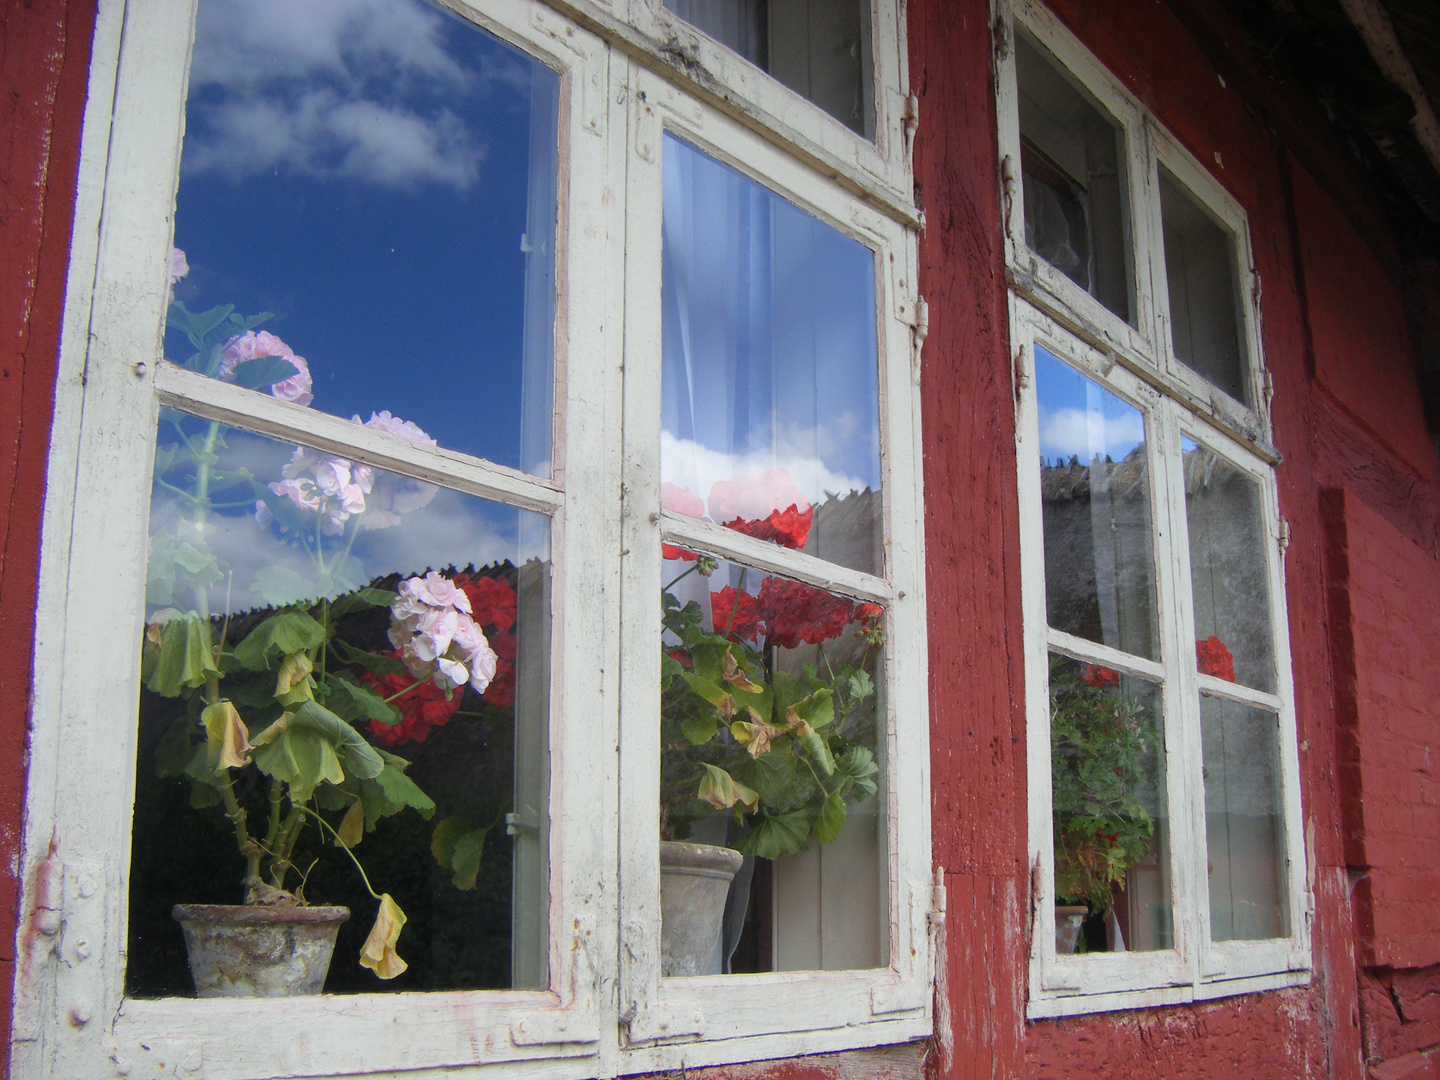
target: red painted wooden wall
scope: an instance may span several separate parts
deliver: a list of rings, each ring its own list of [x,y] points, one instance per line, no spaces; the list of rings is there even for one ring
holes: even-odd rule
[[[18,884],[16,880],[24,787],[24,761],[44,480],[75,195],[80,130],[94,21],[93,0],[11,3],[0,6],[0,176],[0,641],[6,644],[0,652],[0,1002],[9,1013],[14,969]]]

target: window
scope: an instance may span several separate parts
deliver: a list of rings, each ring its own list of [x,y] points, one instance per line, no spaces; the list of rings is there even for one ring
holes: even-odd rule
[[[58,964],[39,959],[17,1010],[17,1059],[37,1077],[65,1066],[98,1077],[177,1067],[188,1075],[374,1074],[483,1065],[585,1078],[901,1041],[930,1033],[931,966],[924,604],[914,372],[916,210],[893,190],[910,190],[896,6],[819,6],[792,26],[770,12],[767,41],[852,39],[851,62],[768,76],[724,51],[710,57],[744,110],[633,43],[636,30],[676,17],[658,0],[637,6],[631,21],[566,19],[560,5],[400,0],[298,19],[223,0],[138,5],[100,20],[87,109],[81,204],[65,347],[75,394],[60,394],[50,484],[75,496],[48,509],[27,845],[30,873],[64,893]],[[322,995],[196,1001],[202,971],[183,945],[175,905],[277,902],[302,894],[313,904],[348,907]],[[675,944],[691,901],[676,903],[668,851],[730,865],[693,948]],[[700,8],[677,13],[715,33]]]
[[[1023,529],[1031,852],[1040,886],[1032,917],[1030,1015],[1060,1015],[1204,998],[1307,980],[1309,927],[1283,587],[1283,537],[1265,417],[1244,214],[1206,172],[1131,102],[1041,7],[1016,4],[1011,51],[1002,74],[1002,127],[1023,191],[1010,193],[1011,322],[1020,403],[1017,438]]]

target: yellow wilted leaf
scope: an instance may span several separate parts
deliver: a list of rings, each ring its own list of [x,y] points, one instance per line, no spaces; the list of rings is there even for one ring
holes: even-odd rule
[[[762,693],[764,688],[750,680],[739,664],[732,651],[727,649],[723,656],[723,677],[725,681],[744,691],[751,693]]]
[[[313,664],[308,655],[302,652],[285,656],[279,668],[275,693],[276,699],[283,705],[297,705],[304,701],[313,699],[314,680],[311,676]]]
[[[381,896],[377,918],[361,951],[360,965],[372,969],[379,978],[387,980],[398,976],[409,967],[397,954],[394,948],[407,917],[387,892]]]
[[[243,767],[248,762],[244,756],[251,748],[248,738],[248,731],[236,710],[229,700],[223,700],[207,707],[201,714],[201,721],[206,730],[210,757],[215,769]]]
[[[739,803],[747,812],[753,812],[758,805],[758,794],[736,780],[726,771],[706,763],[701,763],[706,772],[702,779],[696,796],[718,809],[727,809]]]
[[[781,734],[780,730],[762,721],[753,722],[736,721],[730,725],[731,732],[736,741],[746,748],[753,757],[757,757],[769,750],[774,736]]]
[[[362,800],[357,798],[347,811],[337,832],[338,843],[352,848],[360,843],[363,837],[365,817],[364,806]]]
[[[813,734],[813,729],[809,722],[799,716],[795,709],[792,707],[787,709],[786,718],[788,732],[799,739],[804,739]]]

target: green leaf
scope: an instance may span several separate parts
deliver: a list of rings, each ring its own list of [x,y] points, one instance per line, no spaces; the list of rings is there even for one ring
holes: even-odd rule
[[[734,708],[734,699],[730,693],[715,681],[689,671],[683,671],[682,675],[692,692],[705,701],[721,710],[722,714],[728,715]]]
[[[810,829],[809,821],[802,810],[786,814],[761,816],[739,842],[738,849],[745,855],[771,859],[797,854],[805,848]]]
[[[833,722],[835,714],[832,691],[828,687],[816,690],[791,706],[800,717],[809,723],[812,728],[819,729]]]
[[[284,566],[272,564],[260,568],[254,576],[253,589],[266,605],[278,606],[306,601],[316,596],[320,590],[315,582]]]
[[[323,643],[325,636],[324,627],[304,611],[286,611],[267,618],[234,649],[234,657],[243,666],[251,670],[264,670],[270,668],[270,660],[273,655],[286,655],[313,650]]]
[[[769,752],[761,755],[739,770],[742,778],[748,785],[758,792],[762,800],[769,806],[783,804],[787,792],[797,777],[798,763],[794,753]]]
[[[161,627],[161,645],[148,684],[150,691],[169,697],[177,697],[187,690],[199,687],[221,674],[213,661],[210,627],[198,614],[190,613],[171,620]]]
[[[330,644],[329,648],[336,653],[347,663],[357,664],[372,672],[383,675],[405,673],[406,667],[399,659],[372,653],[355,647],[339,638],[335,638]]]
[[[325,705],[343,719],[352,723],[362,720],[374,720],[389,726],[397,723],[403,718],[399,708],[356,680],[350,673],[343,672],[328,672],[325,677],[325,686],[329,692]]]
[[[192,337],[202,339],[227,320],[234,310],[234,304],[214,308],[199,314],[191,313],[181,301],[176,300],[170,306],[167,321],[170,327],[178,329]]]
[[[475,888],[478,873],[483,855],[485,842],[488,834],[488,828],[476,828],[458,840],[455,846],[452,862],[453,872],[452,882],[461,890],[470,890]]]
[[[702,715],[688,717],[681,722],[681,731],[685,738],[693,745],[702,745],[710,741],[714,737],[718,724],[717,718],[713,715],[707,716]]]
[[[366,829],[372,831],[378,819],[398,813],[405,808],[413,808],[428,820],[435,812],[435,803],[403,771],[408,763],[403,758],[376,750],[384,762],[383,770],[374,779],[360,779],[359,784],[360,792],[366,803]]]
[[[697,797],[717,809],[729,809],[738,803],[746,812],[754,812],[759,799],[757,793],[741,783],[736,782],[728,772],[715,766],[702,762],[701,766],[705,771],[699,786]]]
[[[866,747],[856,746],[847,751],[836,763],[837,772],[851,779],[856,801],[862,801],[875,795],[878,789],[874,778],[878,773],[878,767],[875,762],[873,752]]]
[[[443,820],[436,827],[432,837],[432,852],[441,867],[451,872],[453,882],[460,890],[472,890],[475,886],[489,828],[473,826],[462,817],[451,817]]]
[[[823,844],[831,843],[839,836],[846,819],[846,805],[843,797],[838,791],[827,796],[814,825],[814,835]]]
[[[298,729],[315,733],[327,743],[346,769],[361,779],[372,779],[379,776],[386,766],[378,751],[367,742],[349,724],[329,710],[313,701],[305,701],[290,716],[289,728],[293,732]],[[343,776],[333,782],[340,783]]]
[[[272,355],[254,358],[237,364],[234,369],[234,382],[241,387],[254,390],[268,389],[275,383],[285,380],[299,373],[298,367],[286,358]]]
[[[365,587],[345,594],[330,602],[330,610],[332,617],[344,616],[369,607],[391,607],[398,598],[396,593],[387,590]]]
[[[874,684],[869,673],[862,669],[851,672],[848,681],[852,704],[857,704],[869,698],[874,692]]]
[[[197,745],[191,737],[195,727],[190,717],[179,716],[160,739],[155,752],[156,776],[164,778],[184,775]]]

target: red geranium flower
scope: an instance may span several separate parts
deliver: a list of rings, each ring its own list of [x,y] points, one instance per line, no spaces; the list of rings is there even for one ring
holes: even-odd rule
[[[756,597],[727,585],[719,591],[710,594],[714,633],[727,634],[733,640],[754,640],[764,636],[766,628],[761,617]]]
[[[454,691],[447,702],[443,692],[432,679],[416,687],[416,679],[405,671],[384,675],[368,672],[361,675],[362,681],[382,697],[388,698],[410,689],[391,702],[401,711],[402,719],[392,726],[376,721],[369,721],[369,731],[377,743],[392,747],[409,741],[424,742],[433,728],[445,725],[459,708],[464,691]],[[401,653],[397,650],[386,654],[398,660]]]
[[[817,644],[838,637],[853,619],[855,607],[853,602],[813,586],[776,577],[767,577],[762,583],[757,605],[768,629],[768,643],[781,648],[795,648],[802,642]]]
[[[1119,685],[1120,679],[1118,672],[1102,666],[1087,663],[1082,666],[1080,677],[1081,681],[1097,689],[1105,690]]]
[[[785,469],[768,469],[718,482],[712,486],[709,497],[710,518],[726,527],[794,550],[804,547],[813,519],[814,510]]]
[[[1236,681],[1233,654],[1217,636],[1212,636],[1205,640],[1196,642],[1196,652],[1199,672],[1231,683]]]

